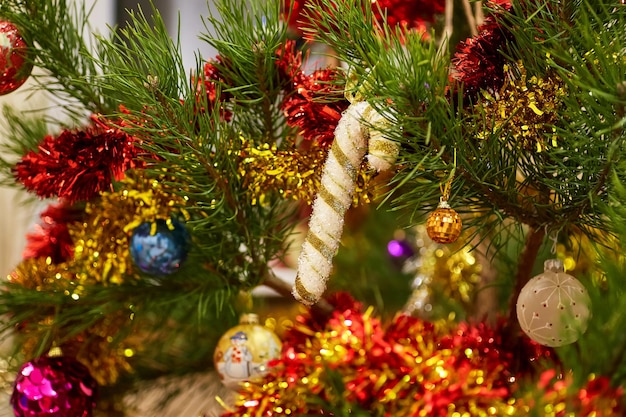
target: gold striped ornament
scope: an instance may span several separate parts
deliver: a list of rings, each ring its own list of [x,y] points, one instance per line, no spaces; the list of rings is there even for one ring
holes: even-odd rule
[[[298,269],[293,290],[294,297],[304,304],[311,305],[319,301],[325,290],[332,268],[332,261],[337,251],[343,231],[345,213],[352,203],[352,197],[355,190],[358,171],[367,151],[367,159],[370,166],[378,171],[388,170],[393,166],[399,151],[399,144],[384,137],[384,128],[389,122],[365,101],[358,101],[351,104],[346,110],[339,121],[335,131],[335,138],[324,166],[321,179],[321,185],[313,205],[313,209],[309,224],[309,229],[298,260]]]

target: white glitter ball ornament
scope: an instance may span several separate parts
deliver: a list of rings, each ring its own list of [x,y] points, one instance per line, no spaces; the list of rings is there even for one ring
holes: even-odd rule
[[[533,340],[542,345],[553,347],[561,346],[575,342],[586,329],[590,313],[591,300],[585,287],[574,277],[565,273],[563,263],[556,259],[551,259],[544,262],[544,272],[532,278],[523,288],[517,300],[517,316],[522,330]]]

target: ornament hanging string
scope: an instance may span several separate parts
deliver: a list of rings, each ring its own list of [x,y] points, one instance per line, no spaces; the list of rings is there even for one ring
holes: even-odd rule
[[[551,254],[554,255],[556,254],[558,242],[558,232],[555,232],[550,236],[548,232],[548,225],[546,225],[545,228],[545,234],[549,236],[549,240],[553,241],[552,242],[552,245],[550,251]]]
[[[385,137],[385,133],[391,121],[375,110],[364,98],[370,84],[367,77],[353,96],[352,92],[356,83],[356,77],[349,75],[345,96],[351,103],[342,116],[335,131],[335,137],[323,169],[320,188],[315,199],[307,233],[298,261],[298,269],[294,286],[292,292],[295,298],[304,304],[311,305],[319,301],[325,290],[332,268],[333,259],[338,249],[343,230],[345,214],[352,203],[352,198],[356,185],[356,178],[362,162],[366,157],[369,166],[379,172],[389,170],[394,164],[399,152],[399,144]]]
[[[441,194],[440,201],[436,209],[429,216],[426,223],[427,234],[434,242],[442,244],[447,244],[455,242],[461,234],[462,228],[462,220],[458,213],[447,204],[451,196],[451,188],[456,169],[456,149],[454,150],[453,167],[447,180],[445,183],[440,184],[440,188]]]
[[[453,167],[450,173],[449,177],[446,182],[440,185],[440,189],[442,196],[441,201],[449,202],[451,195],[451,190],[452,182],[454,178],[456,170],[456,150],[455,148],[453,158]]]

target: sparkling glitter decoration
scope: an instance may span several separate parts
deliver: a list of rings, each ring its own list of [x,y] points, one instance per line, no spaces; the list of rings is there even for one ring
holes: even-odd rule
[[[27,61],[28,47],[18,28],[12,23],[4,20],[0,20],[0,95],[4,95],[14,91],[24,84],[30,75],[32,70],[32,64]]]
[[[168,275],[177,271],[186,258],[189,249],[190,237],[184,225],[175,219],[158,219],[153,222],[145,222],[134,229],[130,241],[130,253],[135,264],[145,273],[158,276]]]
[[[256,314],[243,314],[240,323],[227,331],[219,340],[214,355],[214,364],[224,385],[229,388],[236,389],[244,382],[262,376],[268,371],[270,362],[279,358],[282,344],[277,335],[267,327],[260,325]]]
[[[85,208],[86,216],[81,224],[74,226],[70,225],[69,230],[75,245],[74,263],[80,272],[79,282],[91,282],[120,283],[133,274],[134,264],[130,256],[129,239],[134,229],[144,222],[152,223],[158,219],[168,220],[173,214],[187,221],[188,215],[185,209],[187,201],[184,197],[170,192],[163,184],[167,178],[153,179],[144,178],[140,170],[122,180],[118,191],[102,193],[100,199],[86,204]]]
[[[462,228],[462,220],[460,216],[455,210],[451,208],[447,201],[442,199],[437,208],[428,217],[426,224],[428,236],[436,243],[447,244],[455,242],[461,234]]]
[[[16,417],[91,417],[94,406],[97,387],[95,381],[90,375],[86,367],[71,357],[56,356],[58,357],[44,356],[23,364],[16,377],[11,403]]]
[[[531,339],[545,346],[557,347],[575,342],[586,329],[588,320],[591,314],[590,309],[590,298],[584,286],[574,277],[564,272],[563,262],[557,259],[550,259],[544,263],[544,272],[531,279],[523,288],[517,300],[517,313],[519,322],[522,329]]]
[[[540,152],[544,150],[549,146],[557,146],[557,138],[555,125],[561,120],[560,112],[562,99],[566,94],[562,80],[558,76],[549,74],[543,77],[532,76],[528,77],[523,64],[519,63],[517,67],[512,70],[507,64],[504,69],[510,77],[496,96],[483,92],[483,99],[475,107],[475,111],[489,115],[488,119],[494,121],[489,125],[490,131],[482,133],[479,137],[489,137],[492,131],[501,131],[513,137],[518,146],[524,149]]]

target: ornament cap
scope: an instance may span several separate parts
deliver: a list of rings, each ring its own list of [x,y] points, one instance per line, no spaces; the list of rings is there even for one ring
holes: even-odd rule
[[[438,208],[444,208],[448,209],[451,208],[451,207],[446,199],[443,198],[445,197],[440,197],[440,201],[438,205]]]
[[[259,324],[259,318],[258,314],[252,313],[245,313],[247,314],[242,314],[239,321],[239,324]]]
[[[59,357],[63,356],[63,352],[61,348],[57,346],[53,346],[48,352],[48,356],[51,357]]]
[[[551,272],[558,273],[563,272],[565,271],[564,267],[564,263],[561,260],[557,259],[549,259],[544,262],[544,272]]]

